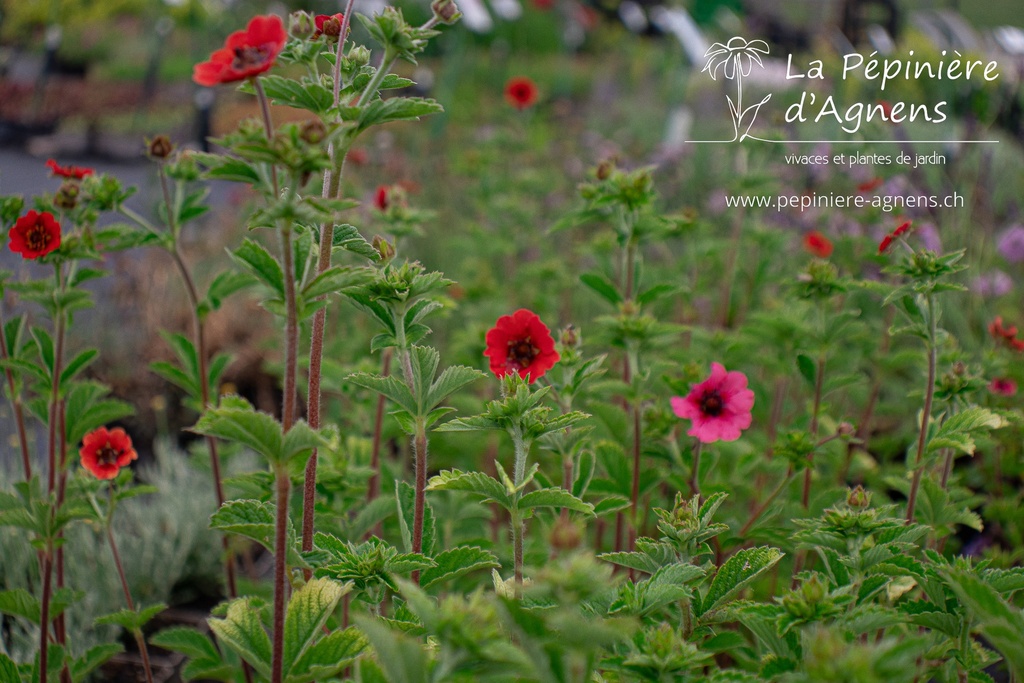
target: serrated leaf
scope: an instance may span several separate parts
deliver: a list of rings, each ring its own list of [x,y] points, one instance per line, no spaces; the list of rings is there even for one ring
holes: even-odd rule
[[[702,602],[702,614],[707,614],[722,606],[760,575],[778,563],[784,555],[783,551],[767,546],[743,549],[728,559],[719,569],[714,578],[707,594]]]
[[[276,507],[273,503],[250,499],[226,501],[211,517],[210,528],[247,537],[262,545],[270,552],[274,552],[276,525]],[[296,549],[294,528],[288,523],[287,557],[289,566],[307,567],[307,565]]]
[[[368,645],[366,638],[356,627],[334,631],[311,646],[292,668],[293,673],[286,677],[286,683],[304,683],[308,681],[322,681],[332,676],[353,662]]]
[[[505,487],[493,477],[479,472],[463,472],[459,470],[445,470],[430,479],[427,486],[427,490],[446,490],[470,492],[484,497],[484,502],[495,502],[509,510],[511,506],[511,500]]]
[[[361,234],[355,226],[348,224],[339,224],[334,226],[332,237],[332,248],[340,248],[377,263],[380,259],[380,254]]]
[[[415,489],[406,482],[396,480],[396,502],[403,541],[404,546],[407,552],[413,552],[412,543],[412,532],[414,525],[414,519]],[[432,509],[429,504],[424,501],[424,512],[422,542],[422,546],[419,552],[429,557],[432,553],[437,534],[435,517]]]
[[[172,627],[158,632],[149,638],[149,643],[165,649],[183,654],[193,659],[201,659],[220,660],[220,653],[208,636],[193,629],[182,627]]]
[[[303,671],[294,666],[312,645],[347,589],[337,582],[328,578],[312,578],[299,590],[292,595],[287,608],[284,636],[283,670],[286,676]]]
[[[89,649],[81,656],[72,660],[69,665],[72,680],[76,682],[85,680],[87,676],[113,657],[125,649],[119,644],[111,643],[97,645]],[[0,681],[4,680],[2,673],[0,673]]]
[[[584,273],[579,278],[583,284],[613,305],[619,305],[623,300],[622,296],[618,291],[615,286],[602,275],[595,273]]]
[[[953,591],[977,623],[977,628],[1003,657],[1012,674],[1018,678],[1024,677],[1024,648],[1021,648],[1021,634],[1024,634],[1024,617],[1020,609],[1006,602],[994,589],[973,573],[959,569],[950,569],[943,572],[946,583]]]
[[[356,624],[365,634],[377,654],[377,661],[384,670],[388,683],[428,683],[427,674],[429,670],[425,651],[418,640],[392,630],[380,621],[360,615],[356,617]]]
[[[232,259],[241,265],[246,271],[272,289],[282,300],[284,296],[284,283],[282,267],[275,257],[263,246],[250,238],[245,238],[239,248],[230,253]]]
[[[254,668],[257,673],[266,678],[270,679],[271,657],[271,641],[259,617],[259,609],[254,606],[251,599],[241,598],[229,603],[225,618],[212,618],[207,621],[219,640],[234,651]]]
[[[563,508],[593,516],[594,512],[594,506],[579,499],[564,489],[553,487],[533,491],[522,496],[518,504],[519,510],[526,510],[544,507]]]
[[[492,553],[477,547],[467,546],[461,546],[449,550],[445,550],[433,557],[436,566],[424,570],[420,577],[420,586],[426,588],[435,584],[450,581],[476,570],[491,568],[499,568],[500,564]]]
[[[411,416],[417,412],[416,402],[406,385],[394,376],[383,376],[366,373],[356,373],[347,377],[348,381],[355,385],[375,391],[383,395],[406,410]]]
[[[400,120],[417,120],[422,116],[443,112],[443,107],[435,100],[420,98],[395,97],[384,100],[376,99],[365,105],[359,113],[357,130],[361,132],[372,126]]]
[[[927,451],[931,453],[943,448],[952,448],[972,456],[976,448],[974,439],[978,436],[991,430],[1002,428],[1009,424],[1002,416],[988,409],[975,406],[963,410],[949,417],[941,424],[928,444]]]
[[[109,614],[98,617],[94,620],[94,625],[118,625],[129,631],[134,632],[140,630],[153,618],[161,612],[167,609],[167,605],[161,603],[147,607],[132,610],[125,608]]]
[[[815,384],[817,368],[816,369],[816,364],[810,357],[805,354],[798,354],[796,359],[798,368],[800,373],[808,383],[809,385],[814,386]]]

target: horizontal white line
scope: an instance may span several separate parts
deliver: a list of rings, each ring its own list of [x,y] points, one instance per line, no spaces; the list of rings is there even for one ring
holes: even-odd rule
[[[904,141],[896,140],[770,140],[749,136],[745,139],[754,140],[776,144],[904,144],[908,143],[913,144],[999,144],[1000,140],[908,140]],[[705,144],[733,144],[738,141],[689,140],[688,143]]]

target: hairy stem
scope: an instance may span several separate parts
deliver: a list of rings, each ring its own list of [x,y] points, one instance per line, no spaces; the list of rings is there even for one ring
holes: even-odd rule
[[[382,443],[383,420],[386,408],[386,399],[385,395],[379,395],[377,399],[374,421],[373,437],[371,451],[371,461],[370,465],[372,474],[368,483],[367,498],[367,504],[379,497],[381,489],[381,478],[380,455]],[[386,348],[382,353],[382,376],[387,377],[390,372],[391,359],[393,352],[392,348]],[[379,524],[369,533],[374,533],[379,536],[381,532],[381,525]]]
[[[126,602],[126,606],[131,612],[135,612],[135,606],[126,579],[120,555],[113,533],[112,526],[108,519],[107,528],[107,537]],[[140,629],[133,629],[133,633],[140,651],[147,683],[154,683],[148,650],[144,637]]]
[[[287,562],[287,538],[288,512],[291,483],[286,468],[279,465],[275,474],[276,505],[274,588],[272,663],[271,675],[272,683],[283,683],[283,644],[287,584],[286,580]]]
[[[702,498],[699,483],[699,477],[700,459],[702,448],[702,442],[697,441],[693,450],[693,460],[689,484],[691,492],[691,496],[696,495]]]
[[[771,504],[793,479],[793,474],[789,473],[767,498],[759,504],[738,533],[738,537],[744,537],[763,514]]]
[[[825,358],[823,354],[818,360],[816,370],[814,400],[811,418],[810,429],[812,439],[817,439],[819,427],[819,420],[823,389],[823,379],[825,364]],[[808,509],[814,462],[814,450],[807,455],[807,467],[804,472],[803,488],[801,498],[802,505],[806,511]]]
[[[518,506],[521,493],[518,489],[525,477],[526,464],[529,448],[529,444],[524,440],[520,426],[515,426],[510,431],[513,441],[514,453],[513,483],[517,490],[513,496],[513,504],[511,512],[511,528],[513,543],[513,556],[515,591],[517,598],[521,596],[523,580],[524,541],[525,523]]]
[[[421,417],[416,423],[416,433],[414,439],[415,463],[415,493],[412,549],[412,553],[422,553],[425,504],[425,491],[427,483],[427,469],[428,443],[425,423]],[[419,572],[415,571],[412,576],[414,582],[419,584]]]
[[[927,437],[928,426],[930,419],[934,396],[937,359],[937,346],[936,342],[937,328],[937,319],[933,295],[928,293],[926,301],[926,308],[929,321],[928,356],[928,373],[924,406],[922,414],[915,461],[915,467],[907,505],[906,521],[908,525],[913,523],[917,497],[923,471],[921,464],[923,458]]]

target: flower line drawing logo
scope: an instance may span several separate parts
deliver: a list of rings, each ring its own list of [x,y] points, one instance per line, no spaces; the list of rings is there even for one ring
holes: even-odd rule
[[[763,40],[757,39],[749,41],[740,36],[735,36],[725,44],[715,42],[705,53],[706,62],[702,72],[707,71],[714,81],[720,70],[725,79],[735,79],[737,84],[737,94],[735,102],[727,95],[734,131],[734,138],[728,142],[741,141],[749,136],[749,132],[760,108],[771,98],[771,94],[766,95],[761,101],[743,109],[743,78],[749,76],[755,63],[763,69],[763,64],[760,55],[768,55],[770,46]]]

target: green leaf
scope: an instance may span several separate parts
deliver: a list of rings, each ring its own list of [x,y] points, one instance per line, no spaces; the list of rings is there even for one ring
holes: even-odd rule
[[[800,373],[808,383],[809,385],[814,386],[816,381],[816,364],[810,357],[805,354],[798,354],[796,359],[798,368]]]
[[[85,680],[87,676],[113,657],[122,652],[124,648],[120,644],[108,643],[94,646],[86,651],[82,656],[72,660],[69,667],[72,678],[76,683]],[[1,672],[0,680],[5,680]]]
[[[133,414],[134,410],[132,405],[122,400],[106,398],[111,389],[97,382],[87,381],[74,383],[67,394],[65,413],[66,439],[69,444],[78,444],[87,433],[97,428]]]
[[[283,271],[280,264],[272,254],[264,247],[250,238],[246,238],[240,247],[231,253],[231,257],[247,271],[273,290],[280,298],[284,299],[284,288]]]
[[[1019,679],[1024,677],[1024,648],[1021,648],[1021,634],[1024,634],[1024,617],[1020,609],[1010,604],[999,595],[997,591],[971,572],[961,569],[950,569],[943,572],[946,582],[977,623],[977,628],[1003,657],[1013,676]]]
[[[334,266],[319,274],[304,287],[301,293],[303,297],[310,300],[326,294],[342,292],[365,285],[371,277],[371,271],[364,267]]]
[[[322,85],[305,78],[300,81],[275,75],[261,75],[260,81],[267,95],[273,103],[310,111],[319,114],[326,112],[334,103],[333,93],[329,89]]]
[[[499,568],[500,564],[492,553],[477,547],[469,546],[462,546],[443,551],[432,558],[437,563],[434,567],[424,570],[420,577],[420,586],[426,588],[432,585],[453,580],[466,574],[480,569]]]
[[[931,453],[944,448],[951,448],[972,456],[976,450],[975,438],[989,431],[1007,426],[1007,420],[998,414],[988,409],[974,406],[951,416],[942,423],[928,444],[927,451]]]
[[[613,305],[617,305],[622,303],[623,299],[621,295],[613,284],[606,278],[602,275],[594,273],[585,273],[579,278],[582,283]]]
[[[223,271],[211,283],[207,292],[207,299],[212,310],[219,309],[223,301],[235,293],[255,283],[256,279],[249,273],[229,271]]]
[[[271,666],[271,642],[259,616],[260,612],[251,598],[241,598],[230,602],[224,619],[212,618],[208,620],[211,629],[219,640],[234,651],[254,668],[258,674],[269,679]]]
[[[38,624],[41,618],[41,608],[39,600],[23,589],[14,589],[0,592],[0,613],[23,618],[31,623]]]
[[[473,368],[465,366],[453,366],[445,369],[430,387],[424,401],[424,407],[425,411],[431,411],[449,396],[457,391],[486,376],[485,374]]]
[[[284,640],[283,669],[286,676],[302,672],[294,667],[298,661],[314,643],[328,619],[347,590],[340,583],[328,578],[312,578],[299,590],[294,593],[289,601],[285,622]]]
[[[348,224],[339,224],[334,226],[332,237],[332,248],[345,250],[374,262],[380,261],[380,254],[361,234],[355,226]]]
[[[415,489],[405,481],[396,480],[396,502],[404,547],[407,552],[413,552],[412,543],[412,530],[414,526]],[[435,517],[432,509],[429,504],[424,501],[424,512],[422,542],[421,554],[429,557],[432,553],[437,534]]]
[[[286,683],[303,683],[307,681],[320,681],[328,679],[353,662],[368,645],[366,638],[355,626],[347,629],[334,631],[309,648],[292,668],[293,673],[286,677]]]
[[[526,494],[519,500],[518,506],[520,510],[525,510],[543,507],[563,508],[593,516],[594,512],[594,506],[579,499],[564,489],[553,487],[536,490]]]
[[[496,502],[507,510],[511,510],[511,499],[505,487],[495,479],[483,473],[475,472],[463,472],[459,470],[446,470],[431,478],[427,486],[427,490],[446,490],[470,492],[484,497],[484,502]]]
[[[366,373],[356,373],[347,377],[348,381],[358,386],[376,391],[400,406],[411,415],[415,415],[417,411],[416,402],[406,385],[394,376],[383,376]]]
[[[193,629],[182,627],[172,627],[158,632],[149,638],[150,643],[159,647],[184,654],[190,658],[197,659],[203,659],[220,660],[221,656],[218,650],[208,636]]]
[[[168,608],[166,604],[161,603],[144,608],[133,610],[125,608],[109,614],[98,617],[94,620],[94,625],[118,625],[131,632],[140,631],[151,619]]]
[[[67,383],[76,375],[88,366],[99,354],[98,350],[94,349],[86,349],[78,354],[65,365],[61,373],[60,379],[60,383],[62,390],[66,388]]]
[[[377,654],[377,662],[383,667],[388,683],[428,683],[427,673],[429,669],[425,650],[418,640],[393,631],[381,621],[358,615],[355,623],[364,632]]]
[[[251,499],[226,501],[211,517],[210,528],[247,537],[262,545],[270,552],[274,552],[275,536],[276,506],[272,503]],[[290,521],[288,527],[287,553],[288,565],[306,568],[308,566],[296,550],[295,533]]]
[[[740,550],[726,561],[719,569],[702,604],[701,614],[705,615],[719,608],[733,598],[756,578],[779,562],[784,555],[782,551],[771,547],[763,546]]]
[[[417,120],[422,116],[443,112],[443,107],[437,102],[431,99],[402,97],[394,97],[385,100],[379,99],[373,100],[364,106],[359,114],[357,131],[361,132],[372,126],[395,121],[408,120]]]
[[[5,653],[0,652],[0,682],[5,683],[21,683],[22,679],[17,666]]]

